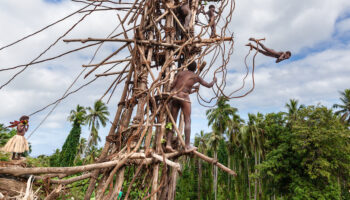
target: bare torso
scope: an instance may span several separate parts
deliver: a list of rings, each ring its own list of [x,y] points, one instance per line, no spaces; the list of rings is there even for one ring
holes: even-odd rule
[[[28,128],[23,124],[21,123],[17,125],[17,135],[19,135],[24,136],[24,135]]]
[[[173,84],[172,90],[170,91],[174,92],[174,91],[179,93],[175,94],[180,97],[184,97],[189,95],[191,92],[194,85],[195,84],[199,82],[200,80],[198,76],[198,75],[191,71],[182,71],[177,74]]]
[[[209,18],[209,23],[211,21],[214,16],[215,18],[215,10],[211,10],[211,9],[205,13],[207,14]]]

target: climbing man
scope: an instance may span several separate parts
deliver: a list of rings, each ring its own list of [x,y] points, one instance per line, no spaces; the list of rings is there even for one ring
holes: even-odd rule
[[[191,123],[191,103],[188,95],[198,91],[200,85],[194,86],[197,82],[198,83],[208,88],[214,87],[213,86],[217,79],[214,77],[212,82],[208,83],[201,78],[198,74],[194,73],[197,67],[195,60],[186,68],[189,70],[180,72],[176,75],[171,87],[171,93],[175,93],[174,97],[175,96],[180,98],[184,100],[172,99],[170,103],[170,107],[172,116],[175,121],[176,122],[180,107],[184,115],[185,129],[185,145],[186,150],[193,150],[195,149],[190,147]],[[167,137],[166,151],[174,151],[172,147],[171,148],[171,143],[173,132],[169,130]]]
[[[28,122],[29,118],[28,116],[22,116],[19,121],[11,122],[12,125],[9,127],[17,127],[17,135],[13,136],[6,144],[3,148],[2,150],[6,152],[11,152],[13,153],[12,158],[12,160],[19,160],[21,155],[26,151],[29,151],[29,148],[28,143],[24,136],[24,135],[27,131],[29,127],[29,126]],[[16,159],[16,155],[17,153],[17,157]]]
[[[248,40],[255,42],[263,48],[261,50],[260,48],[255,46],[250,43],[249,43],[245,46],[250,46],[251,50],[253,48],[257,50],[259,52],[267,56],[277,58],[276,61],[276,63],[278,63],[282,61],[290,58],[291,57],[291,53],[290,51],[282,52],[278,52],[272,49],[270,49],[266,47],[257,40],[255,38],[251,38]]]
[[[177,14],[178,18],[180,21],[184,26],[184,27],[187,31],[189,30],[189,26],[192,15],[192,12],[190,8],[192,1],[190,0],[188,0],[180,6],[177,10]]]
[[[183,27],[187,33],[191,33],[190,24],[192,16],[192,12],[190,8],[191,8],[192,0],[185,0],[185,2],[181,2],[182,5],[177,8],[176,11],[176,15],[179,20],[183,26]],[[175,23],[176,34],[176,38],[183,40],[186,40],[185,35],[186,37],[186,33],[182,33],[184,32],[182,31],[177,23]],[[180,4],[180,2],[175,0],[176,4]]]
[[[208,23],[209,21],[209,25],[211,28],[211,36],[209,37],[213,38],[217,37],[216,30],[216,25],[215,20],[216,18],[215,13],[217,14],[216,10],[215,12],[215,6],[210,4],[209,9],[205,14],[207,14],[209,18]]]

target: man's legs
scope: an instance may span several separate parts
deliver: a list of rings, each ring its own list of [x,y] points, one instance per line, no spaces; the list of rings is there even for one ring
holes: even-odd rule
[[[171,114],[175,122],[177,121],[177,118],[180,107],[179,103],[176,101],[172,100],[170,104],[169,103]],[[166,150],[170,151],[174,151],[171,146],[172,139],[173,135],[173,131],[171,129],[171,131],[169,130],[167,135],[167,139]],[[175,124],[172,125],[175,126]]]
[[[275,51],[266,47],[266,46],[259,42],[258,44],[266,51],[269,52],[273,52]]]
[[[215,16],[211,17],[209,25],[210,25],[211,29],[211,36],[209,37],[214,38],[218,35],[216,35],[216,30],[215,17],[213,17]]]
[[[264,39],[266,38],[257,40],[254,38],[249,38],[250,41],[254,41],[255,42],[264,50],[266,51],[263,51],[259,49],[257,50],[261,53],[262,53],[267,56],[274,57],[276,57],[274,56],[278,53],[274,50],[266,47],[266,46],[259,42],[259,41],[264,40],[266,40]]]
[[[182,102],[181,103],[181,108],[183,112],[184,116],[185,128],[185,140],[186,150],[188,150],[190,149],[190,145],[191,127],[191,103],[189,102],[184,102],[186,101]],[[186,100],[190,100],[188,96],[187,96]]]
[[[251,46],[249,47],[253,48],[259,52],[265,55],[265,56],[269,56],[272,57],[270,56],[274,57],[266,51],[261,50],[261,49],[256,47],[256,46],[251,44],[251,43],[250,43],[245,46]]]

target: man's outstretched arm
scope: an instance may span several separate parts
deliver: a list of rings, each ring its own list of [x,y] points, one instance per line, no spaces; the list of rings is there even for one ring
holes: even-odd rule
[[[280,61],[285,60],[284,55],[283,53],[277,58],[276,63],[282,62]]]
[[[199,81],[198,82],[202,85],[208,88],[214,87],[213,86],[216,81],[217,81],[216,77],[214,77],[213,81],[210,83],[209,83],[204,80],[199,76],[198,77]]]

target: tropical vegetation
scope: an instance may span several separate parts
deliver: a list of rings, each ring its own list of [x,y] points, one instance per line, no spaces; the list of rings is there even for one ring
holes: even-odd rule
[[[239,116],[237,108],[232,107],[224,97],[219,98],[216,106],[207,111],[208,124],[211,130],[206,132],[201,131],[194,136],[193,145],[197,147],[197,151],[214,158],[236,172],[238,176],[231,176],[212,165],[194,156],[187,156],[179,158],[178,162],[182,163],[182,173],[177,180],[176,199],[181,200],[193,199],[214,200],[253,200],[280,200],[284,199],[299,200],[307,200],[350,199],[350,131],[349,127],[350,107],[350,89],[340,93],[340,104],[335,104],[332,109],[322,105],[301,105],[297,99],[292,99],[287,102],[284,109],[279,112],[267,113],[250,113],[246,116]],[[94,162],[102,150],[98,146],[98,129],[108,122],[108,111],[103,103],[97,101],[93,108],[84,108],[78,105],[68,118],[72,123],[72,128],[62,149],[58,149],[50,156],[41,155],[36,158],[28,158],[28,166],[60,166],[64,161],[66,166],[71,165],[80,165]],[[87,179],[67,186],[72,189],[65,191],[63,199],[73,198],[79,199],[83,198],[88,184]],[[123,184],[123,188],[127,188],[136,170],[134,166],[125,168],[127,176]],[[13,131],[0,126],[0,146],[6,143],[5,139],[10,137]],[[148,195],[135,185],[135,190],[130,193],[130,199],[141,199]],[[90,132],[88,139],[80,137],[81,129],[84,125],[88,125]],[[139,176],[146,176],[140,172]]]

